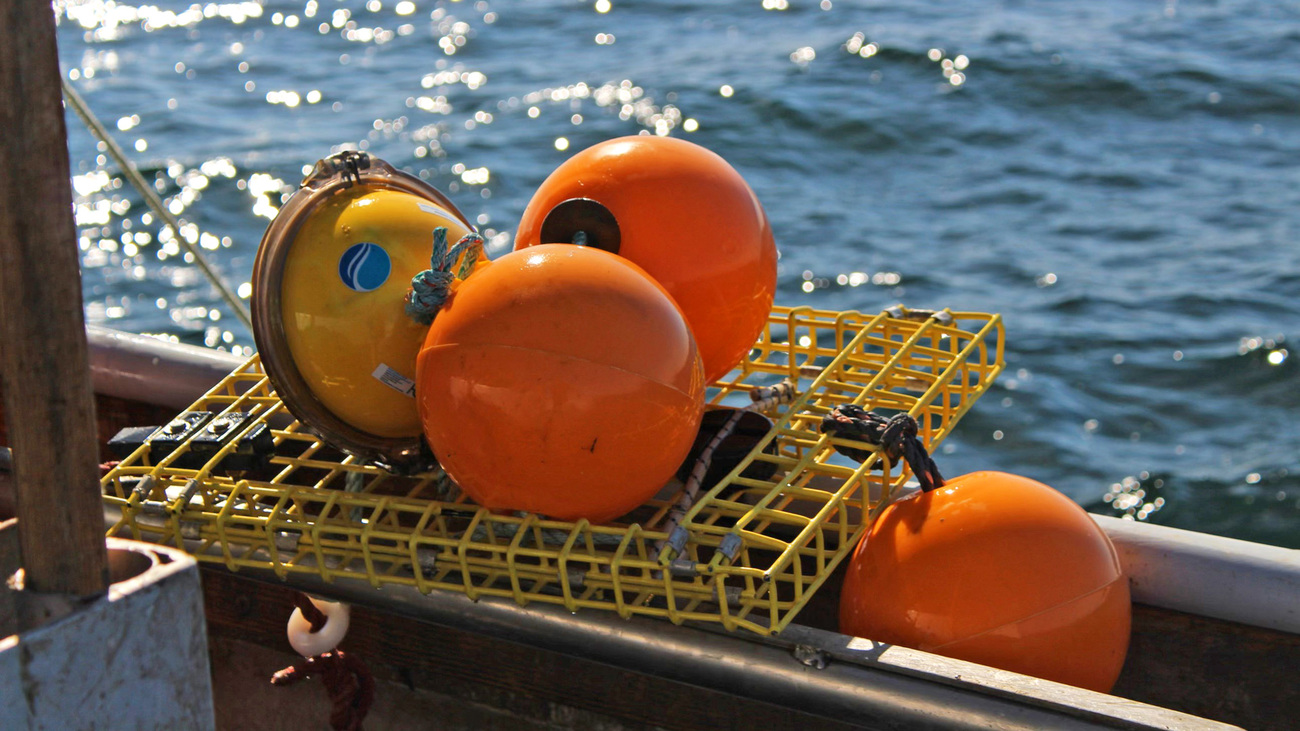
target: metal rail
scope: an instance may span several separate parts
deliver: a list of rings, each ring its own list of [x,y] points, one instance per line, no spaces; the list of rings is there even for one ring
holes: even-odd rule
[[[662,621],[590,611],[573,614],[563,607],[537,603],[522,607],[506,598],[480,597],[476,602],[460,594],[435,591],[425,596],[413,587],[387,586],[380,592],[360,580],[327,582],[312,573],[281,577],[251,568],[236,575],[372,607],[379,610],[562,653],[582,663],[604,663],[721,692],[802,710],[870,728],[1030,728],[1225,729],[1233,727],[1171,710],[914,651],[796,625],[774,637],[736,636],[713,626],[678,626]],[[1295,633],[1295,597],[1300,596],[1300,559],[1294,551],[1094,516],[1116,543],[1138,602]],[[165,367],[162,378],[190,391],[176,398],[185,403],[217,380],[235,357],[128,335],[125,343],[106,332],[91,336],[92,358],[128,345],[136,362]],[[196,362],[193,368],[173,367],[174,350]],[[1228,594],[1212,608],[1198,603],[1216,594],[1216,585]],[[198,542],[189,542],[188,551],[204,550]],[[210,563],[204,570],[225,571]],[[136,370],[124,361],[122,371]]]
[[[289,586],[306,592],[566,655],[578,662],[609,665],[873,729],[1091,729],[1182,729],[1190,731],[1223,731],[1237,727],[1167,709],[891,645],[886,645],[801,626],[791,626],[775,638],[739,637],[712,626],[679,626],[658,620],[587,611],[575,614],[557,606],[534,604],[525,607],[505,598],[485,597],[475,601],[456,593],[435,591],[425,596],[412,587],[387,587],[378,592],[364,582],[326,582],[314,575],[293,574],[282,581],[255,569],[237,575]],[[204,570],[225,571],[209,563]]]

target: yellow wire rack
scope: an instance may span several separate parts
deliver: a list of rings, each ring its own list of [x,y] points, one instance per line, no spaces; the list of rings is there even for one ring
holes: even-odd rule
[[[871,410],[909,413],[918,420],[923,440],[934,449],[1003,370],[1004,335],[1000,316],[977,313],[911,311],[898,307],[875,315],[777,307],[747,360],[709,392],[711,405],[747,405],[750,389],[789,379],[797,384],[797,397],[767,414],[776,425],[726,477],[699,496],[674,531],[670,512],[685,488],[676,480],[646,504],[614,523],[562,522],[533,514],[493,512],[471,503],[440,471],[410,476],[392,474],[332,448],[291,415],[276,396],[256,356],[227,376],[189,410],[249,415],[237,431],[269,430],[276,448],[268,466],[240,473],[222,469],[223,460],[236,450],[234,439],[196,468],[189,439],[157,460],[148,441],[106,474],[102,482],[105,502],[117,519],[108,533],[172,545],[233,570],[262,568],[284,578],[293,572],[367,581],[376,588],[396,584],[434,590],[561,604],[571,611],[592,608],[685,621],[708,621],[765,634],[783,630],[855,544],[872,519],[911,475],[904,464],[897,471],[878,450],[862,465],[838,455],[833,445],[870,446],[819,433],[820,421],[834,406],[853,403]]]

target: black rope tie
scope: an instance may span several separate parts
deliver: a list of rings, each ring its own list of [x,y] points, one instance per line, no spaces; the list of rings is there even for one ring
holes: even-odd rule
[[[834,408],[822,419],[821,432],[841,438],[865,442],[880,446],[893,464],[903,458],[915,475],[923,491],[929,491],[944,485],[944,479],[919,436],[919,424],[910,414],[902,413],[886,418],[855,405],[841,405]],[[832,445],[837,452],[858,462],[866,462],[874,451],[841,445]]]

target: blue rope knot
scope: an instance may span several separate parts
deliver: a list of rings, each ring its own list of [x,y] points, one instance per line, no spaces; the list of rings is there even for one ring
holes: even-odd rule
[[[447,247],[447,227],[436,227],[433,232],[433,246],[430,269],[422,271],[413,277],[405,301],[405,313],[418,323],[425,326],[431,325],[437,313],[449,297],[453,282],[458,278],[463,280],[469,276],[482,253],[484,240],[477,232],[471,232],[462,237],[453,247]],[[450,270],[458,259],[461,265],[454,275]]]

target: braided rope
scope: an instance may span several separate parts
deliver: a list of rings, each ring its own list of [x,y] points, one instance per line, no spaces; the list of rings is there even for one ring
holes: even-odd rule
[[[851,439],[880,446],[891,462],[896,462],[901,456],[907,463],[925,492],[944,485],[944,479],[919,437],[919,425],[913,417],[905,413],[896,414],[888,419],[855,405],[841,405],[835,407],[824,417],[820,427],[822,432],[846,439]],[[832,445],[837,452],[858,462],[865,462],[875,451],[836,444]]]
[[[793,402],[797,396],[797,384],[788,378],[773,386],[752,388],[750,392],[751,404],[743,408],[736,409],[730,417],[718,430],[698,458],[677,500],[671,508],[661,529],[669,535],[669,539],[661,539],[654,545],[654,553],[660,563],[664,564],[676,558],[681,547],[670,545],[674,533],[681,530],[681,524],[697,500],[715,452],[720,445],[732,434],[746,411],[761,413],[779,405]]]
[[[433,247],[430,269],[422,271],[413,277],[405,301],[405,313],[421,325],[429,326],[449,296],[453,282],[457,279],[464,280],[472,272],[482,253],[484,240],[477,232],[471,232],[462,237],[455,245],[449,248],[447,244],[447,228],[438,226],[433,232]],[[450,270],[458,259],[462,262],[454,275]]]

